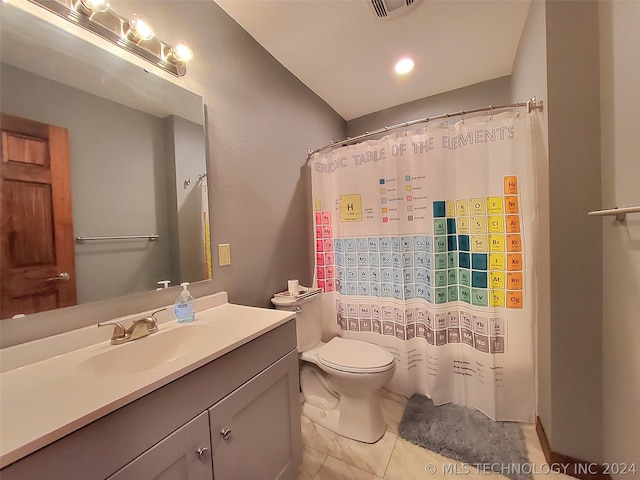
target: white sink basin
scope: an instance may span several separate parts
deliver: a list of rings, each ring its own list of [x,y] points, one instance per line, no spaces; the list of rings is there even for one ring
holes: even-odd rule
[[[77,367],[81,370],[99,376],[126,375],[139,373],[156,368],[190,353],[195,350],[224,339],[224,331],[208,325],[194,324],[196,325],[181,325],[173,329],[158,332],[136,340],[117,346],[111,345],[104,350],[82,361]]]

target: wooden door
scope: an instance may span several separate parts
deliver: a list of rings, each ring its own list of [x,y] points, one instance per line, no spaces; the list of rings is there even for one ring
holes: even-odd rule
[[[0,148],[2,154],[0,172],[0,319],[5,319],[21,313],[29,314],[77,304],[76,294],[75,269],[70,180],[68,134],[66,129],[8,115],[2,113]]]

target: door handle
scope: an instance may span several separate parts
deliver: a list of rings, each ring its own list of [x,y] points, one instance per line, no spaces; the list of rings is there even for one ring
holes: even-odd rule
[[[225,428],[220,432],[222,436],[225,441],[229,439],[231,436],[231,429],[227,428]]]
[[[68,281],[70,278],[70,274],[66,272],[63,272],[54,277],[51,277],[46,280],[47,282],[54,281]]]

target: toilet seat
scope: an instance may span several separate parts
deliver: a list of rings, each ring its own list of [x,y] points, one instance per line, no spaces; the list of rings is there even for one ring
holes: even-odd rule
[[[356,340],[344,339],[339,337],[335,337],[317,351],[317,356],[319,363],[328,368],[351,373],[374,373],[383,372],[391,369],[394,365],[394,357],[387,351],[376,345]]]

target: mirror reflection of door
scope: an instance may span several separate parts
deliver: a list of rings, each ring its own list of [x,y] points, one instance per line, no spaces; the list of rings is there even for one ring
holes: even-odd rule
[[[0,172],[0,319],[6,319],[18,314],[29,314],[77,304],[71,197],[68,134],[66,129],[18,117],[2,114],[0,149],[2,154]]]

